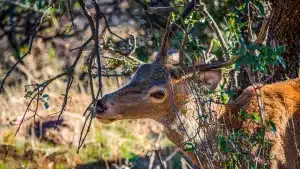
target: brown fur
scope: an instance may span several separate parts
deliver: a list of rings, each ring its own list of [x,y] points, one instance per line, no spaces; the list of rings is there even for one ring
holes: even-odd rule
[[[275,158],[271,161],[270,168],[273,169],[282,168],[295,169],[300,168],[299,148],[300,132],[300,78],[283,82],[270,84],[256,88],[251,86],[244,90],[242,94],[232,103],[227,105],[216,105],[214,109],[220,120],[223,123],[230,129],[236,128],[240,128],[254,133],[261,126],[248,120],[242,121],[238,118],[238,114],[241,109],[249,113],[260,112],[258,102],[257,93],[261,96],[265,122],[273,121],[275,123],[277,131],[276,135],[268,133],[266,135],[273,145],[269,154],[270,156]],[[177,139],[184,137],[182,133],[173,131],[168,133],[167,134],[170,139],[175,142],[178,146],[182,145],[182,140]],[[191,153],[187,152],[186,155],[191,157],[196,164],[196,157]],[[208,160],[204,159],[201,159],[202,162]],[[209,168],[209,166],[203,164]]]
[[[300,130],[299,126],[300,122],[300,78],[283,82],[266,85],[256,91],[261,95],[261,97],[263,104],[263,109],[265,121],[267,122],[271,119],[276,125],[277,131],[277,135],[269,134],[269,138],[273,145],[271,149],[270,155],[276,157],[271,163],[270,168],[300,168],[300,162],[298,145],[300,138]],[[234,104],[237,107],[243,109],[247,112],[260,112],[258,104],[258,100],[253,87],[248,87],[243,93],[237,100]],[[254,131],[258,126],[253,126],[249,121],[245,121],[241,124],[235,124],[236,127],[239,127]],[[223,116],[228,117],[229,110]],[[236,114],[236,110],[230,113]],[[248,98],[243,98],[246,96]]]

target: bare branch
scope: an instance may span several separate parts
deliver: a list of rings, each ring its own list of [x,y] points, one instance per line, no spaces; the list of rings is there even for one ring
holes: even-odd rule
[[[228,47],[226,42],[218,25],[208,11],[206,6],[205,3],[201,2],[200,2],[199,6],[202,14],[208,18],[211,22],[211,24],[210,24],[212,28],[216,34],[218,39],[220,42],[223,52],[224,56],[223,54],[224,60],[228,60],[230,58],[228,52]]]
[[[99,19],[99,13],[100,15],[100,16],[104,18],[105,23],[106,27],[110,34],[111,34],[117,37],[123,41],[127,42],[126,41],[126,40],[121,37],[113,32],[110,28],[108,21],[106,17],[102,12],[100,9],[97,3],[96,3],[97,5],[95,5],[96,11],[96,23],[98,19],[99,21],[100,17]]]
[[[67,2],[69,10],[70,17],[71,17],[72,26],[71,30],[74,26],[75,27],[73,14],[70,0],[67,1]]]
[[[102,73],[101,69],[102,65],[101,64],[100,54],[99,41],[98,36],[99,38],[99,24],[101,12],[99,7],[96,1],[97,0],[93,0],[93,3],[96,10],[96,27],[94,35],[95,36],[94,39],[95,44],[94,47],[95,52],[97,61],[98,69],[98,75],[99,73],[98,80],[98,87],[99,87],[98,89],[100,92],[102,96],[102,82],[101,71]],[[109,27],[108,28],[109,30]]]
[[[164,163],[164,161],[163,161],[159,151],[157,150],[155,150],[155,152],[158,157],[160,164],[161,165],[163,169],[166,169],[166,165]]]

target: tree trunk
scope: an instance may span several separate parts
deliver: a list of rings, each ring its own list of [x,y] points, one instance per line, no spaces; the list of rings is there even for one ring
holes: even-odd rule
[[[273,15],[270,21],[268,39],[268,43],[273,47],[281,45],[281,46],[285,46],[285,53],[282,55],[286,62],[287,68],[285,69],[281,67],[274,68],[274,75],[269,82],[272,82],[299,77],[300,71],[300,0],[271,0],[272,6]]]

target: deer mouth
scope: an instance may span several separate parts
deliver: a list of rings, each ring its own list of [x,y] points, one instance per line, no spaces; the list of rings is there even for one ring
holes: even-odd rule
[[[101,119],[103,118],[96,117],[100,122],[105,124],[109,124],[113,122],[113,120],[105,119]]]
[[[96,118],[101,122],[105,124],[108,124],[113,122],[117,120],[120,120],[121,119],[121,115],[119,115],[112,117],[104,117],[100,115],[96,114]]]

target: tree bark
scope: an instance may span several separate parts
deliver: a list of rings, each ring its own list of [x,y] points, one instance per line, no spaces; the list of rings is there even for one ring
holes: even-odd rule
[[[285,59],[287,67],[284,70],[282,66],[274,68],[274,75],[269,82],[272,82],[299,77],[300,67],[300,7],[300,0],[270,0],[272,4],[273,15],[270,21],[268,38],[267,40],[268,44],[274,47],[281,45],[281,46],[285,46],[285,51],[282,57]]]

